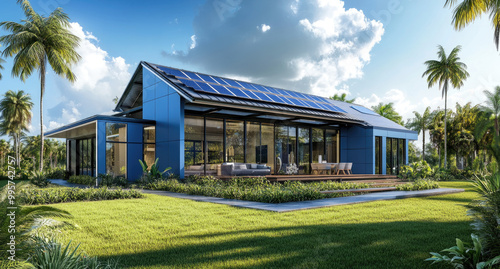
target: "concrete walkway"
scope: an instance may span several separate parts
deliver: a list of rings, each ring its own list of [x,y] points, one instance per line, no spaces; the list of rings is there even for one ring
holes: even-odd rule
[[[288,212],[292,211],[310,209],[333,206],[352,204],[360,203],[383,200],[402,199],[407,198],[422,197],[449,194],[463,192],[465,189],[439,188],[441,189],[436,189],[417,191],[394,191],[380,192],[354,196],[305,201],[281,203],[277,204],[247,201],[203,196],[191,195],[166,191],[143,190],[143,193],[153,194],[204,202],[208,202],[228,205],[232,206],[278,212]]]

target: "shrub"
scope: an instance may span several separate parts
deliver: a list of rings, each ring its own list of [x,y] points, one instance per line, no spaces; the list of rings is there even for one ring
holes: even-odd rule
[[[70,173],[70,172],[62,168],[54,168],[56,169],[48,170],[46,174],[47,178],[52,179],[69,179]]]
[[[19,192],[17,198],[20,204],[30,205],[47,204],[66,202],[89,201],[109,200],[120,199],[143,198],[143,194],[136,190],[126,190],[118,189],[112,190],[105,187],[103,188],[89,188],[85,189],[75,188],[53,188],[39,189],[35,188],[23,189]]]
[[[95,186],[96,182],[96,179],[97,178],[86,175],[74,175],[69,177],[68,182],[76,184],[80,184],[90,186]]]
[[[52,238],[33,237],[33,240],[35,245],[33,253],[29,259],[34,268],[54,268],[77,269],[85,268],[100,269],[107,269],[118,268],[117,262],[111,261],[104,263],[99,262],[96,257],[87,257],[84,253],[78,252],[79,244],[75,247],[73,247],[71,241],[66,245],[63,244]]]
[[[469,244],[463,242],[457,238],[456,241],[456,246],[446,249],[445,249],[440,252],[446,252],[451,256],[443,255],[438,253],[432,252],[429,254],[434,255],[430,258],[426,259],[426,261],[432,261],[434,265],[434,263],[445,263],[451,265],[455,268],[470,269],[491,268],[495,265],[500,263],[500,256],[498,256],[488,260],[484,255],[482,246],[481,242],[477,236],[471,233],[471,236],[473,243],[471,247]]]
[[[99,179],[98,182],[99,186],[121,186],[123,187],[128,185],[128,182],[126,178],[122,176],[115,176],[111,174],[99,174],[98,179]]]
[[[33,174],[31,178],[30,179],[30,183],[39,187],[46,187],[50,183],[45,174],[45,173],[37,171],[35,172],[33,172]]]
[[[148,176],[155,179],[159,178],[163,178],[165,173],[171,169],[172,168],[168,167],[162,172],[160,169],[158,164],[159,158],[156,158],[155,162],[148,168],[148,167],[145,162],[144,162],[141,160],[139,160],[139,162],[142,168],[144,177],[145,176]]]
[[[409,166],[404,165],[400,168],[399,177],[403,179],[415,180],[418,179],[424,179],[431,176],[432,174],[432,170],[428,163],[424,160],[425,161],[420,161],[413,163]]]
[[[455,179],[455,178],[448,170],[442,169],[436,169],[434,172],[433,176],[432,174],[433,179],[440,181],[449,181]]]
[[[436,181],[430,180],[419,179],[414,182],[400,185],[396,185],[396,189],[400,191],[416,191],[421,190],[434,189],[439,188],[439,184]]]

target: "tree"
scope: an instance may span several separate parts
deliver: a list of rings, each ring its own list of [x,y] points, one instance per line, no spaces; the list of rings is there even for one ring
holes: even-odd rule
[[[1,58],[0,59],[0,70],[3,70],[4,68],[2,64],[3,63],[6,61]],[[2,79],[2,75],[0,72],[0,81]]]
[[[54,72],[60,76],[63,76],[71,82],[75,81],[76,77],[71,70],[71,65],[79,61],[80,56],[75,49],[79,43],[79,38],[71,33],[68,29],[69,25],[69,17],[59,8],[55,10],[47,17],[40,15],[34,11],[28,0],[18,0],[24,11],[26,19],[19,23],[6,21],[0,23],[0,27],[11,33],[7,35],[0,37],[0,43],[7,45],[1,55],[11,57],[15,55],[12,72],[13,76],[20,77],[24,82],[34,71],[38,71],[40,78],[40,137],[41,141],[40,156],[40,170],[43,171],[43,153],[44,141],[43,118],[43,98],[45,90],[45,79],[48,63]]]
[[[483,111],[487,117],[492,118],[493,118],[492,122],[494,126],[494,129],[496,136],[500,136],[499,116],[500,118],[500,86],[496,86],[493,92],[492,92],[486,90],[482,92],[486,95],[486,106],[481,106],[481,111]]]
[[[451,8],[456,6],[453,12],[453,17],[452,22],[456,30],[461,30],[471,23],[478,17],[485,13],[489,13],[494,29],[494,41],[498,51],[499,47],[500,31],[500,2],[496,0],[462,0],[457,6],[457,0],[446,0],[445,5]]]
[[[444,112],[445,111],[437,109],[439,110],[433,112],[432,115],[433,115],[430,121],[429,129],[430,139],[432,144],[437,148],[439,159],[439,168],[441,168],[441,152],[442,145],[444,141]]]
[[[9,135],[13,138],[16,155],[17,164],[19,167],[20,159],[20,137],[23,132],[28,130],[28,127],[31,121],[32,115],[31,111],[33,106],[33,103],[29,94],[25,94],[22,90],[15,92],[11,90],[5,93],[4,98],[0,102],[0,119],[2,122],[0,125],[0,135]]]
[[[447,124],[447,98],[448,88],[450,84],[454,88],[458,89],[463,85],[463,81],[469,77],[469,73],[466,71],[467,67],[465,64],[459,61],[458,53],[460,52],[462,46],[456,46],[447,57],[443,47],[439,45],[438,48],[438,60],[430,60],[425,62],[426,70],[421,77],[427,76],[428,88],[430,88],[439,82],[439,86],[442,90],[442,95],[445,99],[444,132],[444,167],[446,170],[447,164],[447,130],[446,132]]]
[[[340,94],[342,95],[336,94],[335,95],[330,97],[331,100],[335,100],[344,102],[349,103],[353,103],[355,102],[355,98],[353,99],[347,99],[347,94],[345,93]]]
[[[427,107],[422,115],[415,111],[413,112],[415,116],[415,118],[410,121],[407,125],[408,128],[420,133],[421,131],[423,136],[422,153],[422,160],[426,159],[425,158],[425,133],[429,126],[431,121],[432,115],[430,107]]]
[[[6,141],[4,139],[0,139],[0,155],[1,159],[0,164],[1,162],[0,168],[2,168],[3,169],[5,161],[5,157],[10,151],[10,144]]]
[[[386,104],[380,103],[376,106],[372,106],[372,109],[378,114],[397,123],[398,124],[403,125],[402,116],[399,115],[395,110],[393,106],[393,102]]]
[[[474,130],[476,126],[477,119],[479,112],[478,106],[472,106],[470,102],[463,106],[458,103],[456,104],[456,108],[451,126],[447,129],[451,132],[448,138],[450,144],[450,148],[456,153],[456,162],[458,168],[463,168],[463,161],[462,157],[471,156],[478,147],[479,140],[474,135]]]

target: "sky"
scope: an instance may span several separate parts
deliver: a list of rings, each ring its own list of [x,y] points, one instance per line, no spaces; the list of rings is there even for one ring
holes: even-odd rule
[[[356,98],[356,103],[369,107],[382,102],[392,102],[405,121],[413,116],[413,110],[422,113],[428,105],[433,109],[445,106],[437,85],[430,89],[422,75],[425,69],[424,61],[437,58],[437,46],[442,45],[448,54],[457,44],[463,46],[459,56],[467,65],[470,76],[460,90],[450,89],[448,101],[449,107],[454,108],[457,102],[479,104],[485,101],[483,90],[491,90],[500,83],[500,55],[494,46],[492,26],[487,15],[460,31],[455,31],[452,25],[452,10],[444,6],[444,0],[353,0],[349,1],[331,0],[194,0],[172,1],[84,0],[32,0],[32,6],[38,13],[47,15],[59,6],[71,19],[71,32],[82,39],[77,50],[83,59],[72,68],[78,79],[73,85],[49,70],[44,101],[44,130],[50,130],[95,114],[111,114],[114,107],[113,98],[121,95],[140,61],[144,61],[216,75],[229,77],[324,96],[331,96],[337,93],[347,93],[349,98]],[[7,58],[0,82],[0,95],[9,90],[23,90],[31,95],[34,105],[30,135],[40,134],[39,108],[40,88],[38,75],[34,75],[25,82],[11,76],[12,59]],[[25,17],[16,0],[3,0],[0,6],[0,21],[20,21]],[[2,29],[0,35],[8,34]]]

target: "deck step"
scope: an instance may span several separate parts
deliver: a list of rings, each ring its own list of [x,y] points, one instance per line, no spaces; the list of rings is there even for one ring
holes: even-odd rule
[[[354,189],[335,190],[321,191],[319,192],[322,193],[326,194],[333,193],[341,193],[350,192],[354,193],[365,192],[371,192],[369,193],[376,192],[391,191],[395,191],[396,189],[396,187],[385,187],[381,188],[372,188]]]

